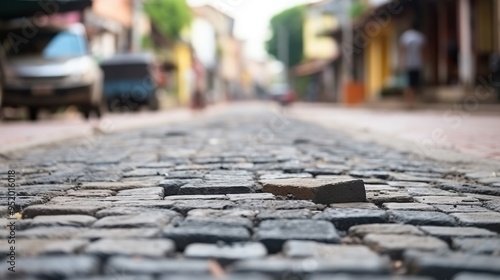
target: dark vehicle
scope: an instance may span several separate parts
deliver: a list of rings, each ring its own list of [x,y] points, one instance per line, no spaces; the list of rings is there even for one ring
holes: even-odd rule
[[[140,106],[146,105],[150,110],[159,110],[159,101],[157,95],[160,69],[153,54],[145,53],[138,53],[136,54],[118,54],[102,61],[100,65],[104,73],[104,95],[110,111],[116,111],[126,109],[134,111],[139,110]]]
[[[84,26],[80,24],[74,24],[67,26],[51,26],[37,27],[37,32],[28,39],[24,37],[23,28],[13,28],[0,30],[0,101],[1,107],[28,107],[30,120],[36,120],[40,108],[45,108],[55,111],[58,107],[76,105],[85,117],[89,118],[91,112],[95,111],[99,118],[101,114],[102,94],[102,73],[98,65],[90,55]]]

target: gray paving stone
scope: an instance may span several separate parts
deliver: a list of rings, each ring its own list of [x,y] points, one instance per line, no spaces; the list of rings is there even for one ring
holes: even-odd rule
[[[240,217],[252,219],[259,213],[259,211],[253,210],[232,209],[228,210],[223,210],[203,209],[196,209],[188,212],[188,217],[205,217],[210,218],[233,217]]]
[[[280,251],[283,243],[289,240],[308,240],[329,243],[340,243],[340,238],[334,226],[330,223],[326,221],[299,219],[293,220],[268,220],[261,222],[255,236],[256,240],[260,241],[268,248],[269,252],[274,253]]]
[[[152,280],[156,279],[152,276],[146,275],[136,275],[132,276],[130,275],[116,274],[118,275],[100,276],[80,277],[73,277],[68,279],[71,280]]]
[[[103,205],[95,205],[91,204],[81,205],[60,205],[54,204],[56,205],[33,205],[26,208],[23,212],[23,218],[31,218],[42,215],[84,215],[93,216],[98,211],[102,209],[107,208]]]
[[[214,225],[229,226],[244,227],[251,231],[253,227],[253,222],[249,218],[233,216],[215,217],[204,217],[188,216],[179,226],[201,226]]]
[[[379,191],[375,192],[367,192],[367,201],[377,204],[390,203],[390,202],[399,203],[412,202],[414,201],[413,197],[406,192],[407,191]]]
[[[380,210],[380,208],[376,205],[372,203],[334,203],[329,205],[332,208],[348,208],[363,209],[367,209]]]
[[[453,226],[457,224],[457,223],[453,217],[449,215],[443,213],[430,211],[397,211],[391,210],[387,212],[390,216],[390,219],[395,222],[415,225],[442,226]]]
[[[51,239],[68,239],[86,230],[85,229],[72,227],[66,227],[54,226],[52,227],[40,227],[32,228],[20,231],[16,231],[16,238],[30,238]]]
[[[286,173],[277,172],[273,173],[270,173],[262,175],[258,178],[261,180],[272,180],[291,179],[300,179],[313,178],[313,175],[309,173]]]
[[[206,173],[207,172],[201,171],[172,171],[164,174],[165,178],[168,179],[200,179],[204,177]]]
[[[387,184],[389,184],[391,186],[399,188],[430,188],[431,186],[430,184],[423,182],[418,182],[400,181],[388,181]]]
[[[434,280],[436,279],[430,277],[416,276],[357,276],[342,274],[344,275],[333,274],[331,275],[318,275],[310,277],[308,280]]]
[[[237,201],[236,207],[241,209],[256,210],[267,210],[265,209],[274,210],[280,210],[303,209],[316,210],[320,207],[314,203],[309,201],[299,200],[245,200],[243,201]]]
[[[400,210],[421,211],[434,211],[437,209],[432,206],[427,204],[419,203],[383,203],[382,207],[388,210]]]
[[[128,177],[141,177],[156,176],[164,174],[164,173],[168,171],[164,169],[150,168],[139,168],[141,169],[136,169],[125,173],[124,172],[123,177],[127,178]]]
[[[358,237],[362,238],[369,234],[377,234],[382,235],[386,234],[393,235],[410,235],[423,236],[424,232],[420,230],[415,226],[411,225],[395,224],[367,224],[365,225],[360,225],[351,227],[348,231],[349,235]]]
[[[99,261],[97,258],[89,256],[45,256],[42,258],[35,257],[21,258],[16,259],[16,263],[20,264],[16,266],[16,274],[21,276],[25,275],[36,276],[45,279],[64,279],[67,277],[77,276],[94,275],[99,272]],[[7,270],[10,265],[3,261],[0,265],[0,276],[4,279],[8,279],[12,276],[11,272]]]
[[[232,201],[251,200],[273,200],[277,198],[272,194],[268,193],[250,193],[248,194],[228,194],[227,197]]]
[[[323,204],[355,202],[366,202],[366,195],[364,185],[362,180],[330,180],[308,179],[283,179],[281,180],[268,180],[262,181],[264,192],[272,193],[275,195],[285,196],[291,194],[297,199],[307,200],[311,200],[314,202]]]
[[[54,215],[50,216],[36,216],[30,223],[30,227],[50,227],[54,226],[73,227],[88,227],[92,225],[97,219],[95,217],[84,215]]]
[[[121,201],[135,201],[154,200],[163,200],[163,198],[156,195],[150,195],[146,196],[113,196],[107,197],[103,200],[106,201],[112,202]]]
[[[151,183],[146,183],[138,181],[135,182],[90,182],[82,183],[80,187],[80,189],[85,190],[105,190],[118,191],[137,188],[150,187],[154,185]]]
[[[104,270],[107,275],[143,275],[147,274],[162,275],[160,274],[169,275],[178,274],[203,275],[208,275],[210,272],[210,262],[203,260],[189,260],[167,259],[157,259],[122,257],[112,257],[107,263]]]
[[[66,255],[76,253],[78,252],[89,243],[89,241],[80,239],[64,240],[31,239],[24,239],[22,240],[18,240],[15,245],[15,252],[17,257],[32,257],[40,255],[57,255],[64,254]],[[2,242],[0,245],[0,254],[3,256],[7,256],[5,255],[11,252],[10,247],[14,244],[10,244],[7,242]]]
[[[167,196],[163,199],[168,200],[228,200],[229,198],[225,195],[173,195],[171,196]]]
[[[453,238],[452,244],[453,248],[460,250],[466,253],[479,254],[486,254],[491,255],[500,256],[500,238],[496,237],[497,238]]]
[[[455,275],[461,272],[485,273],[489,273],[497,275],[500,274],[500,258],[496,257],[475,255],[456,253],[428,253],[409,251],[404,255],[405,264],[410,274],[431,276],[437,279],[450,279]]]
[[[419,228],[429,235],[435,236],[448,241],[455,237],[457,238],[474,237],[493,237],[498,236],[498,234],[485,229],[470,227],[447,227],[427,226],[423,226]]]
[[[363,224],[384,223],[388,222],[388,216],[386,211],[382,210],[360,209],[351,209],[347,208],[345,209],[339,208],[341,209],[326,209],[321,213],[314,215],[313,219],[323,220],[327,220],[333,223],[337,229],[344,230],[348,230],[352,226]]]
[[[188,258],[198,258],[215,259],[223,261],[233,261],[238,260],[262,258],[267,255],[267,250],[265,246],[261,243],[255,242],[249,242],[245,243],[221,244],[189,244],[185,250],[185,256]]]
[[[91,190],[71,190],[67,192],[67,196],[73,197],[92,198],[102,198],[114,195],[116,194],[116,192],[111,190],[95,190],[89,189]]]
[[[497,212],[500,212],[500,198],[499,200],[491,201],[485,203],[484,206],[487,208]]]
[[[164,194],[167,196],[172,195],[176,195],[179,193],[180,187],[190,182],[195,181],[202,181],[199,179],[194,179],[196,180],[188,179],[166,179],[168,180],[163,180],[158,184],[159,186],[164,188]]]
[[[13,206],[16,212],[18,212],[27,207],[31,205],[34,205],[46,203],[49,199],[48,197],[42,196],[16,196],[15,199],[15,204],[11,206]],[[9,202],[7,197],[0,197],[0,205],[8,205],[8,201]]]
[[[94,254],[100,256],[134,256],[139,257],[160,258],[172,255],[175,251],[175,245],[173,241],[166,239],[151,239],[147,240],[131,239],[118,239],[115,238],[111,239],[101,239],[90,244],[85,248],[84,252],[88,254]]]
[[[357,275],[380,275],[387,274],[389,270],[389,266],[387,261],[382,259],[340,259],[333,262],[329,260],[301,259],[302,260],[292,259],[266,258],[268,259],[244,260],[236,263],[228,270],[235,273],[261,273],[272,276],[276,279],[287,279],[291,277],[294,279],[308,279],[304,277],[309,275],[336,274],[341,274],[343,273]]]
[[[365,246],[359,245],[336,245],[320,243],[312,241],[304,241],[292,240],[286,242],[283,246],[283,252],[286,257],[293,258],[310,258],[328,260],[334,261],[344,259],[380,259],[379,255]]]
[[[389,255],[392,259],[400,259],[404,250],[413,249],[423,251],[445,251],[449,249],[447,243],[435,237],[410,235],[394,234],[368,234],[363,238],[363,242],[375,251],[380,253]]]
[[[415,197],[414,200],[421,203],[432,204],[457,205],[476,205],[481,206],[482,204],[479,200],[472,197],[447,196],[426,196],[422,197]]]
[[[456,275],[455,275],[453,279],[454,280],[496,280],[498,279],[498,275],[489,274],[473,273],[460,273]]]
[[[384,184],[365,184],[365,189],[367,192],[378,191],[396,191],[400,190],[396,187],[394,187]]]
[[[453,181],[449,181],[439,185],[439,188],[446,190],[454,191],[458,192],[467,193],[477,194],[490,195],[494,195],[499,196],[500,194],[500,189],[497,187],[478,185],[480,184],[466,184]]]
[[[172,203],[171,209],[179,212],[185,216],[189,211],[196,209],[206,209],[221,210],[235,208],[236,204],[233,202],[225,200],[173,200],[173,205]]]
[[[307,219],[313,216],[313,212],[307,209],[294,209],[292,210],[262,210],[256,217],[257,221],[269,220],[292,219]]]
[[[455,217],[461,225],[466,226],[485,228],[493,231],[500,232],[500,213],[496,212],[479,212],[475,213],[455,213],[450,215]]]
[[[190,183],[184,185],[180,187],[179,194],[182,195],[199,195],[228,194],[234,194],[251,193],[255,192],[255,183],[252,181],[233,181],[206,181]]]
[[[146,188],[139,188],[135,189],[123,190],[120,191],[115,195],[120,196],[157,196],[163,198],[164,196],[164,188],[162,187],[150,187]]]
[[[173,217],[159,213],[152,214],[148,213],[144,213],[146,214],[132,215],[108,216],[100,219],[92,225],[95,228],[155,228],[164,226],[168,224],[172,221]]]
[[[108,209],[104,209],[97,212],[95,216],[99,218],[110,216],[132,215],[147,214],[161,214],[166,216],[171,217],[171,219],[177,218],[181,218],[180,214],[172,210],[142,207],[113,207]]]
[[[178,250],[184,250],[189,244],[196,243],[216,243],[220,241],[228,243],[241,242],[249,241],[251,237],[249,232],[245,227],[229,226],[223,226],[216,224],[210,224],[212,225],[196,226],[167,227],[163,232],[163,237],[174,240]]]
[[[432,206],[438,210],[445,213],[449,214],[454,213],[462,213],[481,212],[486,212],[490,211],[486,208],[480,206],[474,205],[449,205],[433,204]]]
[[[456,193],[447,191],[436,188],[424,187],[426,188],[417,188],[413,187],[411,188],[407,188],[408,193],[413,196],[457,196],[460,194]]]
[[[76,238],[93,240],[105,238],[117,238],[124,239],[128,238],[132,239],[137,238],[155,238],[160,237],[161,230],[157,228],[128,228],[124,229],[120,228],[108,228],[102,229],[90,229],[85,231],[79,232],[81,233],[75,235]]]

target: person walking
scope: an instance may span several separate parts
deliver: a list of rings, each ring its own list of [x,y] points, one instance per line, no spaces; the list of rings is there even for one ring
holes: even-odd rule
[[[400,38],[401,69],[407,76],[407,84],[404,93],[404,98],[408,107],[413,107],[415,102],[416,97],[421,85],[421,79],[424,66],[423,57],[424,59],[424,53],[423,55],[426,40],[424,35],[419,30],[418,22],[414,21],[409,29],[404,32],[403,33]]]

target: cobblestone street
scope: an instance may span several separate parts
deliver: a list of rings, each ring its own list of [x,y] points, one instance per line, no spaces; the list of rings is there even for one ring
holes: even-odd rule
[[[192,120],[125,132],[95,135],[92,139],[74,140],[7,154],[0,158],[2,217],[6,227],[2,228],[0,279],[26,279],[173,280],[196,279],[356,280],[419,279],[487,280],[500,279],[500,180],[498,170],[468,163],[461,164],[440,162],[372,143],[356,140],[345,134],[312,123],[296,120],[270,110],[253,107],[245,110],[227,109],[215,114],[197,116]],[[15,178],[15,188],[9,188],[9,178]]]

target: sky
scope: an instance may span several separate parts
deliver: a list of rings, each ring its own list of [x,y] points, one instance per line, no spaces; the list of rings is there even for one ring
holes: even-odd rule
[[[246,41],[245,52],[248,58],[259,60],[267,59],[267,54],[265,50],[265,43],[269,37],[269,24],[270,20],[274,15],[287,8],[297,5],[312,2],[317,2],[317,0],[188,0],[188,3],[195,6],[210,3],[214,6],[219,7],[235,18],[235,36],[240,39]]]

